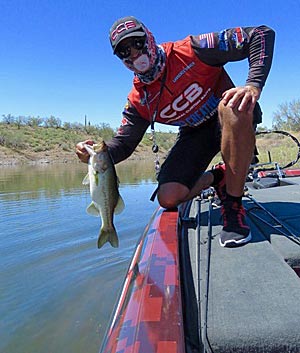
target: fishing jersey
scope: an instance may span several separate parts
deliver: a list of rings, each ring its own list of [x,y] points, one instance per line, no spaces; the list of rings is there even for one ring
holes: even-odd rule
[[[210,66],[199,60],[191,45],[190,36],[182,40],[172,43],[162,44],[167,58],[165,71],[162,76],[151,85],[145,85],[136,77],[134,81],[134,86],[128,97],[131,106],[135,108],[139,115],[150,122],[154,121],[175,126],[188,126],[197,127],[212,116],[216,112],[222,93],[233,85],[223,67]]]
[[[274,42],[274,31],[266,26],[259,27],[241,27],[205,34],[188,36],[182,40],[160,44],[166,55],[165,68],[159,79],[149,84],[142,83],[136,75],[133,81],[133,87],[128,96],[128,101],[123,112],[123,119],[117,134],[108,144],[110,152],[115,163],[125,159],[132,153],[141,140],[149,125],[155,122],[174,126],[200,128],[203,123],[216,116],[218,105],[224,91],[234,87],[233,83],[224,68],[225,63],[241,60],[248,58],[249,64],[249,70],[246,85],[250,85],[263,88],[271,66]]]

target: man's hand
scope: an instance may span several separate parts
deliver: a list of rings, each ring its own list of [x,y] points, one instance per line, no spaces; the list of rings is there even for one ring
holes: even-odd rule
[[[76,153],[81,162],[88,163],[90,155],[88,153],[84,147],[84,144],[92,145],[96,143],[95,142],[91,140],[87,140],[82,142],[77,143],[76,148]]]
[[[228,106],[233,109],[238,109],[238,111],[252,113],[254,109],[255,105],[259,98],[261,93],[261,89],[257,87],[246,85],[248,86],[236,87],[232,88],[224,92],[222,96],[222,101],[225,106]]]

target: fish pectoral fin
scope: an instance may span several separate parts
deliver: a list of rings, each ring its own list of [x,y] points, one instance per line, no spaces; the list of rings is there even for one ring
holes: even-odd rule
[[[115,229],[113,228],[101,228],[97,244],[99,249],[107,242],[110,242],[111,246],[116,248],[119,246],[119,242],[117,234]]]
[[[88,214],[92,215],[93,216],[99,217],[100,215],[98,208],[95,205],[93,201],[87,208],[86,210]]]
[[[90,183],[89,174],[87,174],[84,178],[82,182],[83,185],[89,185]]]
[[[119,198],[116,206],[114,212],[115,214],[119,214],[124,210],[125,206],[125,204],[120,194],[119,197]]]

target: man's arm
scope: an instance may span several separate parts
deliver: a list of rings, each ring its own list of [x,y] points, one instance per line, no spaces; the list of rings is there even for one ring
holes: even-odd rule
[[[134,151],[142,139],[147,129],[150,125],[148,121],[139,116],[136,110],[131,104],[129,100],[124,109],[123,114],[123,118],[120,126],[118,130],[116,135],[107,143],[109,150],[109,152],[115,164],[119,163],[129,157]]]
[[[123,118],[120,126],[116,134],[110,141],[106,142],[111,156],[113,160],[114,164],[116,164],[124,160],[130,156],[134,151],[137,146],[141,140],[149,125],[149,122],[140,117],[135,109],[131,105],[129,101],[125,107],[123,113]],[[94,141],[90,140],[80,142],[76,144],[76,153],[78,157],[82,162],[87,163],[89,159],[89,155],[85,148],[84,149],[84,144],[94,145]]]
[[[242,60],[248,58],[249,64],[249,70],[246,85],[254,86],[262,89],[264,85],[270,70],[273,56],[275,33],[272,29],[263,25],[256,27],[240,27],[228,29],[220,32],[214,32],[195,36],[191,36],[191,40],[192,46],[200,60],[209,65],[214,66],[222,66],[229,62]]]
[[[257,27],[240,27],[228,29],[220,32],[215,32],[197,36],[191,36],[191,40],[192,46],[200,60],[209,65],[214,66],[222,66],[229,62],[238,61],[248,58],[249,66],[248,76],[246,80],[245,86],[233,88],[224,92],[222,97],[224,105],[228,105],[232,108],[236,108],[240,111],[245,111],[252,112],[264,86],[270,70],[273,56],[275,33],[272,29],[266,26],[261,26]]]

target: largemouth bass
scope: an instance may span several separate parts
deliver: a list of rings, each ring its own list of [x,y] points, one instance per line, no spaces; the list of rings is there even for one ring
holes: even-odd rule
[[[123,211],[124,207],[124,202],[118,191],[118,184],[119,184],[114,165],[110,156],[105,142],[100,143],[92,146],[85,144],[84,146],[90,156],[88,166],[88,173],[83,181],[84,186],[90,184],[90,191],[92,202],[87,208],[87,213],[94,216],[101,217],[102,224],[98,239],[98,248],[101,248],[107,241],[114,247],[119,247],[119,242],[116,230],[113,221],[114,214],[117,214]]]

